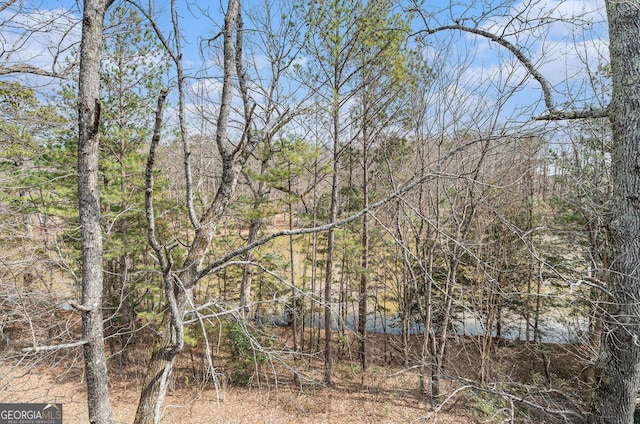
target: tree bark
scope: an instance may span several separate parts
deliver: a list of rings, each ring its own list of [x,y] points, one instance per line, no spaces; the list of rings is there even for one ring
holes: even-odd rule
[[[596,366],[596,384],[592,401],[590,421],[594,423],[624,424],[634,422],[635,401],[640,384],[640,267],[640,177],[640,0],[610,0],[606,2],[609,25],[610,55],[613,89],[609,116],[612,124],[613,144],[612,158],[613,180],[613,205],[609,227],[611,242],[610,290],[612,297],[603,320],[604,328],[601,350]]]
[[[367,335],[366,325],[367,319],[368,282],[369,262],[369,229],[368,214],[364,214],[362,218],[361,237],[362,254],[361,259],[360,290],[359,297],[358,316],[359,353],[361,370],[365,372],[367,365],[367,345],[366,341]],[[369,170],[369,157],[368,153],[369,147],[369,130],[368,126],[370,117],[369,116],[367,93],[365,89],[363,97],[364,123],[362,131],[363,142],[362,155],[363,172],[362,181],[362,186],[363,208],[369,207],[369,180],[368,176]]]
[[[100,109],[99,93],[100,83],[100,63],[104,15],[111,2],[110,0],[86,0],[84,4],[78,88],[78,123],[79,129],[77,174],[78,172],[78,191],[82,254],[82,305],[87,308],[82,317],[82,335],[87,342],[84,346],[85,369],[89,418],[89,423],[114,423],[109,397],[107,369],[104,345],[102,304],[103,283],[103,253],[100,214],[98,174]]]
[[[242,315],[246,320],[250,317],[250,312],[251,294],[253,275],[253,265],[247,264],[244,266],[240,289],[240,293],[239,308]],[[260,218],[251,219],[247,241],[247,245],[256,241],[260,229],[262,224],[262,219]],[[244,255],[244,260],[247,262],[253,261],[253,251],[251,250]],[[257,201],[254,207],[257,208]]]
[[[151,358],[145,378],[134,423],[139,424],[159,423],[161,419],[161,406],[164,400],[177,355],[184,349],[184,325],[183,320],[187,307],[191,302],[193,290],[203,274],[203,263],[209,250],[219,222],[237,185],[238,174],[255,146],[255,142],[248,133],[239,143],[238,147],[231,149],[227,139],[227,134],[236,65],[240,68],[237,55],[240,46],[234,43],[240,11],[240,0],[229,0],[223,31],[224,67],[223,86],[217,128],[216,141],[222,161],[221,179],[215,197],[199,221],[194,223],[196,227],[194,237],[180,271],[177,275],[172,270],[173,263],[170,254],[170,248],[161,245],[155,240],[152,202],[153,184],[149,179],[152,174],[153,158],[151,150],[147,168],[147,193],[146,206],[149,225],[149,240],[158,257],[162,268],[164,289],[168,305],[163,318],[162,327],[156,337]],[[238,77],[241,81],[245,76],[238,72]],[[187,162],[185,167],[187,176],[189,167]],[[189,161],[186,153],[185,161]]]
[[[327,233],[327,247],[326,268],[324,290],[324,333],[325,337],[324,356],[324,384],[331,387],[332,379],[332,355],[331,351],[332,325],[332,317],[331,302],[333,275],[333,261],[334,257],[335,235],[332,227]],[[333,223],[337,218],[337,153],[334,153],[332,184],[330,214],[330,222]],[[334,141],[334,152],[337,152],[337,141]]]
[[[324,358],[324,384],[331,387],[332,381],[332,367],[333,369],[331,348],[332,328],[331,330],[332,320],[331,300],[333,277],[333,267],[335,244],[335,235],[334,230],[332,227],[327,233],[327,248],[326,267],[324,291],[324,331],[325,335]],[[339,158],[340,115],[339,96],[340,78],[339,65],[334,66],[334,97],[332,113],[333,137],[333,155],[331,163],[332,169],[330,211],[329,223],[333,223],[337,220],[338,212],[338,180]]]

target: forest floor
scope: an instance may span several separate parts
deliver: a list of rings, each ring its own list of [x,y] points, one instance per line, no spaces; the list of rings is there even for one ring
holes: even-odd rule
[[[322,380],[322,356],[308,356],[281,361],[266,361],[254,371],[241,368],[223,345],[212,353],[218,371],[225,375],[218,392],[211,381],[202,382],[203,349],[191,348],[182,354],[163,406],[163,423],[430,423],[535,422],[539,423],[566,422],[562,417],[542,413],[529,405],[520,406],[519,398],[537,404],[544,408],[558,410],[579,408],[586,395],[585,366],[580,359],[580,348],[572,345],[534,345],[502,340],[493,346],[491,355],[483,361],[480,338],[461,338],[450,341],[447,353],[447,378],[441,380],[441,407],[433,409],[429,397],[419,390],[419,368],[400,360],[404,354],[397,349],[398,336],[372,335],[369,345],[370,364],[364,373],[359,370],[355,353],[356,340],[342,341],[343,349],[337,349],[332,388],[306,382],[306,378]],[[75,353],[37,362],[0,360],[0,403],[18,402],[63,403],[64,424],[88,423],[85,382],[79,348]],[[148,351],[133,350],[128,365],[120,366],[116,357],[110,360],[111,402],[117,423],[133,423]],[[302,383],[287,368],[293,363],[301,371]],[[278,329],[276,336],[286,344],[285,329]],[[415,354],[419,340],[415,339],[409,352]],[[479,384],[484,369],[486,384]]]

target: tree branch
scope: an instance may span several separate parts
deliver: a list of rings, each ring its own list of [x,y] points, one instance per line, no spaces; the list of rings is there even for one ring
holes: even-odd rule
[[[165,271],[167,267],[167,263],[160,245],[156,238],[155,231],[155,220],[153,202],[154,182],[153,171],[154,167],[156,150],[160,140],[160,135],[162,127],[163,117],[163,110],[168,91],[163,88],[158,99],[157,106],[154,129],[146,164],[145,175],[145,211],[148,224],[147,235],[149,243],[156,253],[161,267]],[[168,250],[165,254],[169,255]]]
[[[44,70],[40,68],[27,64],[16,64],[14,65],[0,66],[0,76],[15,74],[27,74],[50,77],[55,78],[67,78],[66,76],[60,73],[49,71]]]
[[[542,91],[545,104],[548,112],[544,115],[534,118],[536,120],[567,120],[580,119],[601,118],[609,116],[609,109],[589,109],[578,111],[563,111],[557,110],[553,99],[552,88],[549,82],[538,70],[527,56],[522,51],[518,46],[501,37],[486,30],[476,27],[470,27],[457,23],[453,25],[446,25],[431,29],[421,30],[413,35],[424,34],[429,35],[448,30],[456,30],[473,34],[478,35],[498,44],[505,48],[516,57],[521,64],[525,67],[528,72],[540,85]]]
[[[79,341],[62,344],[57,345],[35,346],[22,349],[22,352],[29,353],[34,353],[46,351],[50,351],[62,349],[72,348],[82,346],[88,343],[88,340],[81,340]]]
[[[79,311],[86,312],[88,312],[92,310],[93,308],[89,306],[81,305],[74,301],[68,301],[67,303],[73,308]]]
[[[534,118],[534,120],[544,121],[565,120],[584,119],[605,118],[609,118],[609,108],[588,109],[573,111],[564,111],[554,110],[547,113]]]

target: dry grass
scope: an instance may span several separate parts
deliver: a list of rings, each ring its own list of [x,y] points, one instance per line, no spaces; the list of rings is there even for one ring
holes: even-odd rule
[[[364,373],[359,370],[350,349],[355,347],[355,340],[345,340],[337,351],[333,385],[330,389],[308,382],[300,383],[286,367],[294,364],[292,359],[265,362],[252,376],[248,385],[238,386],[228,379],[222,381],[222,388],[218,393],[210,381],[202,382],[202,348],[191,348],[180,356],[163,409],[164,423],[464,423],[498,422],[509,418],[507,398],[477,391],[470,388],[456,392],[462,378],[478,381],[480,340],[471,338],[460,338],[450,342],[448,352],[447,377],[441,384],[446,402],[440,410],[434,411],[427,396],[419,391],[419,367],[404,362],[395,346],[397,339],[373,334],[370,345],[370,365]],[[548,406],[564,407],[584,395],[585,385],[580,374],[582,367],[573,346],[546,346],[544,358],[540,346],[527,346],[523,343],[501,342],[494,350],[488,363],[492,380],[482,386],[495,390],[509,390],[516,393],[531,389],[527,398]],[[74,356],[68,352],[62,357],[51,357],[31,362],[8,360],[0,361],[0,402],[54,402],[63,404],[65,423],[84,423],[88,422],[85,386],[80,350],[76,348]],[[129,423],[133,421],[148,352],[141,342],[130,356],[134,360],[122,368],[114,358],[110,364],[111,401],[117,423]],[[320,355],[297,358],[295,365],[303,377],[319,380],[322,374],[322,359]],[[229,377],[236,365],[224,345],[214,357],[216,369]],[[516,422],[556,422],[552,416],[520,408],[514,417]],[[286,345],[288,329],[273,329],[276,339]],[[417,352],[419,340],[415,340],[411,352]]]
[[[215,390],[210,387],[174,388],[168,393],[163,410],[163,423],[313,423],[416,423],[433,422],[436,417],[425,400],[420,400],[409,388],[389,388],[374,394],[365,388],[339,380],[332,388],[304,387],[283,383],[277,386],[226,387],[221,393],[223,399],[218,402]],[[55,375],[63,370],[43,367],[36,367],[25,373],[23,369],[2,364],[0,372],[8,382],[0,393],[0,402],[33,402],[62,403],[66,424],[87,423],[88,419],[83,377],[79,370],[66,374],[61,378]],[[119,378],[117,373],[112,373],[111,400],[117,423],[129,423],[133,421],[139,390],[136,383]],[[473,423],[477,421],[463,411],[438,413],[438,423]]]

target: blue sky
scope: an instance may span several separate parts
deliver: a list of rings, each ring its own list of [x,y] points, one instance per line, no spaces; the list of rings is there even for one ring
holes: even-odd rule
[[[494,11],[497,18],[480,17],[487,2],[462,2],[451,10],[445,10],[450,1],[429,2],[428,23],[431,28],[457,21],[472,26],[474,17],[480,28],[500,34],[521,48],[553,86],[558,106],[570,103],[577,107],[597,103],[590,85],[598,65],[608,62],[606,25],[603,2],[592,0],[535,0],[526,2],[510,1]],[[424,57],[438,70],[437,91],[428,94],[434,97],[451,96],[466,107],[476,110],[504,107],[504,120],[511,119],[508,114],[517,115],[524,119],[543,112],[540,87],[510,53],[496,44],[476,35],[448,31],[425,38]],[[0,13],[0,19],[6,24],[0,29],[5,50],[13,44],[20,43],[20,48],[13,54],[0,57],[0,65],[24,62],[49,70],[57,54],[59,59],[69,53],[69,47],[78,41],[80,32],[78,2],[63,0],[24,0],[25,9],[20,14],[12,15],[12,7]],[[218,32],[222,18],[222,2],[194,1],[178,1],[184,53],[184,64],[191,76],[216,75],[215,66],[201,59],[199,47]],[[164,32],[170,33],[168,2],[159,2],[155,7],[155,14]],[[44,31],[27,39],[21,39],[21,29],[39,22]],[[201,90],[211,90],[211,97],[215,96],[217,88],[214,78],[199,82]],[[255,10],[263,2],[253,1],[244,5],[246,9]],[[423,28],[425,24],[417,18],[413,25],[416,30]],[[447,110],[438,112],[446,115],[456,108],[452,106]],[[499,96],[509,96],[509,100],[499,103]],[[256,64],[265,59],[258,55],[254,57]],[[250,20],[245,18],[245,26],[250,27]],[[44,25],[49,19],[53,25]],[[579,20],[580,26],[571,22]]]

